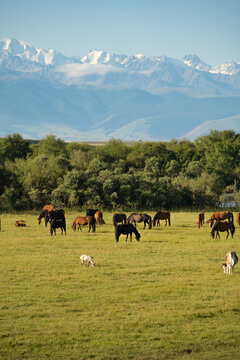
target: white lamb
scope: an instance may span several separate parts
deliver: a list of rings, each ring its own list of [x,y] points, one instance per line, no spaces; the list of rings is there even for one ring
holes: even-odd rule
[[[82,255],[80,256],[81,262],[82,267],[84,265],[90,266],[90,264],[93,268],[95,265],[95,264],[92,257],[88,255]]]
[[[234,271],[234,267],[238,262],[238,257],[236,253],[231,251],[229,251],[225,256],[225,263],[223,265],[224,273],[233,273]]]

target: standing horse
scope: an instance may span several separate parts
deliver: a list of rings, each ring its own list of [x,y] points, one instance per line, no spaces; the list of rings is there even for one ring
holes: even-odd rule
[[[95,221],[96,219],[96,223],[97,225],[101,225],[105,224],[105,221],[103,219],[103,215],[101,211],[97,210],[94,215]]]
[[[219,231],[222,232],[227,232],[227,236],[226,239],[228,238],[229,234],[229,230],[230,230],[232,238],[235,232],[235,227],[232,221],[220,222],[222,221],[216,221],[216,222],[213,227],[211,233],[213,239],[215,236],[215,231],[216,233],[216,239],[218,235],[219,239],[220,239]]]
[[[167,225],[167,221],[169,226],[171,225],[170,218],[170,213],[167,211],[158,211],[155,215],[153,219],[153,226],[157,225],[157,226],[159,225],[160,227],[160,220],[165,220],[165,226]]]
[[[134,223],[136,228],[136,223],[144,222],[144,230],[146,226],[147,223],[150,230],[152,227],[152,220],[151,216],[145,213],[143,214],[132,213],[127,219],[127,222],[130,223]]]
[[[197,225],[199,229],[202,225],[203,226],[205,218],[204,212],[206,211],[204,210],[200,212],[197,216]]]
[[[48,224],[49,218],[48,213],[52,211],[55,211],[56,209],[54,204],[48,204],[44,206],[41,210],[40,214],[38,218],[38,223],[39,225],[41,223],[41,219],[44,218],[45,218],[45,227],[47,227],[47,222]]]
[[[119,223],[126,224],[127,220],[126,214],[122,213],[115,213],[113,216],[113,225],[115,226]]]
[[[228,220],[233,222],[234,218],[233,220],[233,213],[229,211],[225,211],[221,212],[216,212],[212,214],[211,218],[207,221],[212,228],[214,221],[215,219],[215,221]]]
[[[119,242],[119,238],[121,234],[127,235],[126,240],[127,241],[129,233],[130,235],[130,240],[132,243],[132,233],[134,233],[136,237],[136,240],[139,241],[141,236],[139,232],[137,230],[133,225],[134,224],[120,224],[115,226],[115,238],[117,243]]]
[[[94,217],[90,216],[83,217],[81,216],[77,216],[72,225],[72,228],[75,232],[77,227],[78,227],[78,230],[82,231],[81,225],[82,226],[88,225],[89,229],[88,231],[89,233],[92,228],[92,232],[95,232],[96,225],[96,221]]]

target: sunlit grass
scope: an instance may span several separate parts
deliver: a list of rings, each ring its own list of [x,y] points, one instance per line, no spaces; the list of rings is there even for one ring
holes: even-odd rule
[[[221,265],[227,251],[234,250],[239,256],[239,227],[232,239],[225,240],[226,234],[221,234],[221,240],[213,240],[210,235],[210,229],[207,225],[197,230],[195,213],[172,213],[172,227],[165,227],[161,221],[161,227],[143,230],[143,224],[138,224],[138,229],[141,234],[141,241],[125,242],[125,236],[121,236],[118,245],[115,241],[111,213],[104,213],[106,225],[97,228],[96,233],[89,233],[85,226],[82,232],[73,232],[71,225],[77,213],[66,211],[67,235],[62,237],[57,229],[57,236],[50,236],[49,227],[37,224],[37,216],[29,214],[15,215],[1,214],[2,228],[0,235],[1,280],[0,327],[0,359],[165,359],[238,359],[240,349],[240,305],[239,301],[240,287],[240,267],[236,266],[234,275],[224,274]],[[95,268],[81,267],[79,257],[82,254],[92,255],[96,264]],[[27,228],[14,228],[15,220],[22,218],[27,222]]]

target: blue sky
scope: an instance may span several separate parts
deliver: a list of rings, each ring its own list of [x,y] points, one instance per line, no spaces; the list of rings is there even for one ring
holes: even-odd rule
[[[180,59],[186,54],[196,54],[204,61],[211,65],[216,65],[233,60],[240,63],[240,0],[109,0],[0,0],[0,39],[14,37],[20,40],[24,40],[37,47],[57,50],[68,56],[74,55],[83,56],[89,51],[95,49],[107,51],[114,53],[133,55],[140,52],[146,56],[155,55],[164,55]]]

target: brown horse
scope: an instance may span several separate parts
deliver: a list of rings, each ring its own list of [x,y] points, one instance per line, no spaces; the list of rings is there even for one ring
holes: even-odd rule
[[[166,226],[168,222],[169,227],[171,225],[170,218],[170,213],[167,211],[158,211],[155,215],[153,219],[153,226],[157,225],[157,226],[159,225],[160,227],[160,220],[165,220],[165,226]]]
[[[240,226],[240,210],[237,214],[237,219],[236,220],[238,225]]]
[[[119,223],[126,224],[127,220],[126,214],[122,213],[115,213],[113,216],[113,225],[115,226]]]
[[[127,218],[127,222],[130,223],[134,223],[136,228],[136,223],[144,222],[144,230],[146,226],[147,223],[150,230],[152,227],[152,219],[150,215],[143,213],[145,214],[139,214],[133,213]]]
[[[233,220],[233,213],[229,211],[225,211],[221,212],[216,212],[212,214],[211,218],[207,221],[212,228],[214,221],[215,219],[215,221],[228,220],[233,222],[234,218]]]
[[[235,232],[235,227],[232,221],[231,222],[230,220],[225,222],[217,221],[216,222],[213,227],[211,233],[213,239],[216,231],[216,239],[218,235],[219,239],[220,239],[219,231],[222,232],[227,232],[227,236],[226,239],[228,238],[229,234],[229,230],[230,230],[232,238]]]
[[[103,219],[103,215],[101,211],[97,210],[94,215],[95,221],[96,219],[96,223],[97,225],[101,225],[105,224],[105,221]]]
[[[96,221],[94,217],[90,216],[84,216],[86,217],[78,216],[77,216],[72,225],[72,228],[75,232],[77,227],[78,229],[78,230],[82,231],[81,225],[82,226],[88,225],[89,229],[88,231],[89,233],[92,227],[92,232],[95,232]]]
[[[41,210],[40,214],[38,218],[38,224],[42,223],[41,222],[41,220],[44,216],[45,220],[45,227],[47,227],[47,224],[49,220],[48,213],[52,211],[55,211],[56,209],[54,204],[48,204],[44,206]]]
[[[204,212],[206,211],[204,210],[200,212],[197,216],[197,225],[199,229],[202,225],[203,226],[205,218]]]
[[[15,226],[18,227],[26,227],[26,222],[23,220],[19,220],[15,222]]]

